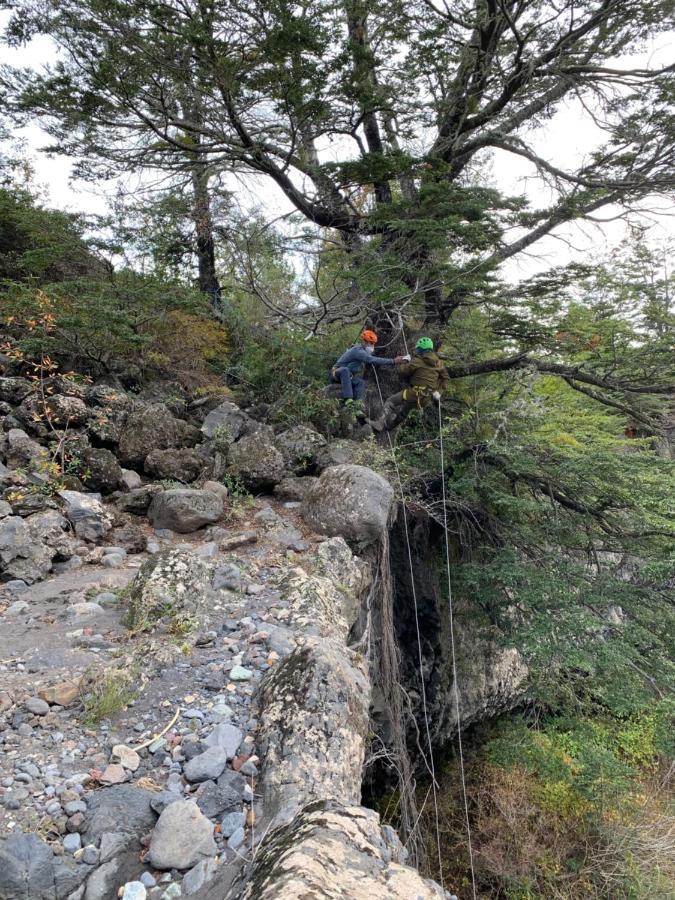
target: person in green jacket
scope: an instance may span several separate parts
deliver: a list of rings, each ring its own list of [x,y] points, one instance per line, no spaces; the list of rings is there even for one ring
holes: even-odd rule
[[[425,408],[432,401],[439,403],[441,399],[441,392],[447,389],[449,382],[448,372],[433,348],[433,341],[427,337],[422,337],[417,342],[414,355],[410,362],[398,367],[398,373],[409,382],[403,390],[387,399],[382,415],[370,423],[376,431],[391,430],[402,423],[413,408]]]

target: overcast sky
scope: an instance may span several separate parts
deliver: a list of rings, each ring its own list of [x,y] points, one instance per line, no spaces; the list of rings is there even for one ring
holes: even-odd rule
[[[611,221],[618,211],[609,207],[596,212],[597,225],[586,223],[561,226],[554,235],[541,240],[526,254],[522,254],[507,263],[507,277],[516,280],[554,264],[562,264],[573,258],[583,258],[590,253],[601,255],[617,245],[626,234],[626,224],[621,220]],[[98,186],[71,181],[72,161],[61,157],[50,157],[40,150],[50,139],[36,124],[15,133],[26,139],[38,183],[45,188],[50,204],[63,209],[103,214],[107,208],[106,192],[111,191],[111,183]],[[578,102],[574,100],[563,104],[547,126],[538,133],[535,148],[541,155],[562,168],[573,168],[599,143],[602,134]],[[525,194],[534,208],[549,205],[552,196],[527,160],[500,151],[494,154],[489,175],[495,186],[507,194]],[[27,47],[14,51],[0,45],[0,61],[17,66],[42,64],[55,59],[55,50],[49,38],[38,37]],[[650,227],[650,239],[656,242],[675,237],[674,209],[662,198],[649,205],[660,211],[641,220]],[[620,62],[625,65],[658,67],[672,63],[674,37],[662,36],[642,54]],[[263,203],[273,216],[288,210],[288,201],[266,182],[264,190],[249,186],[240,199],[241,205]],[[10,14],[0,11],[0,31]],[[134,182],[130,180],[126,187],[133,188]]]

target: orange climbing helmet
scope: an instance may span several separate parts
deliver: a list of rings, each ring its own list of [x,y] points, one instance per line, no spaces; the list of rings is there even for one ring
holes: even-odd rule
[[[367,343],[372,344],[376,344],[378,340],[376,333],[371,330],[366,329],[362,332],[361,336],[361,340]]]

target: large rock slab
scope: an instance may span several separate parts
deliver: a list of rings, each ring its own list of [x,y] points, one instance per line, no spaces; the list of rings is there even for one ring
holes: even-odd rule
[[[377,813],[359,806],[329,801],[311,804],[297,814],[288,826],[273,830],[262,842],[250,867],[242,873],[226,896],[230,900],[284,900],[288,898],[314,897],[356,900],[438,900],[447,896],[438,884],[422,877],[417,871],[403,864],[405,853],[399,841],[381,827]],[[202,900],[221,900],[224,891],[220,883],[223,873],[201,894]]]
[[[395,500],[393,488],[385,478],[367,467],[349,464],[330,467],[323,472],[318,482],[310,491],[303,502],[301,510],[304,519],[315,531],[332,536],[342,536],[349,542],[363,547],[378,540],[390,525]]]
[[[65,516],[71,524],[75,532],[81,539],[91,542],[98,542],[111,530],[113,522],[113,516],[106,510],[98,497],[77,491],[63,490],[58,493],[65,502]]]
[[[255,491],[273,488],[283,478],[285,471],[285,463],[282,455],[275,445],[273,433],[267,429],[262,429],[258,432],[245,436],[230,448],[227,467],[228,474],[237,478],[249,489]]]
[[[340,641],[310,640],[282,660],[263,681],[258,694],[259,718],[258,744],[263,765],[258,787],[266,814],[290,819],[300,807],[311,800],[333,798],[349,804],[358,804],[361,793],[362,769],[369,726],[370,685],[362,658],[348,649]]]
[[[150,504],[148,515],[155,528],[167,528],[180,533],[194,532],[205,525],[217,523],[222,517],[224,509],[222,497],[212,492],[194,489],[173,489],[157,494]]]
[[[170,804],[162,813],[152,835],[148,857],[151,865],[160,870],[178,869],[183,870],[190,869],[201,860],[215,855],[216,847],[213,837],[213,824],[202,813],[193,801],[185,800]]]

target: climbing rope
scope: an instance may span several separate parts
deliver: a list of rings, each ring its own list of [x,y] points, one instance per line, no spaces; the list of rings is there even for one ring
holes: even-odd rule
[[[402,505],[404,530],[410,574],[411,586],[414,608],[420,677],[422,705],[429,753],[429,760],[427,764],[431,777],[435,819],[436,838],[439,872],[439,880],[444,890],[439,817],[437,785],[426,694],[418,604],[414,576],[414,570],[402,480],[394,446],[389,431],[385,428],[396,474]],[[372,366],[380,401],[384,416],[384,401],[377,372],[377,367]]]
[[[441,468],[442,501],[448,593],[448,609],[452,664],[456,714],[458,749],[462,789],[468,845],[469,862],[471,874],[473,898],[477,897],[470,822],[466,784],[461,724],[454,628],[454,617],[450,565],[449,537],[447,515],[445,475],[445,468],[441,402],[438,403],[439,444]]]
[[[458,752],[467,837],[469,863],[471,875],[473,900],[477,898],[475,871],[462,739],[455,636],[454,629],[454,615],[450,564],[449,531],[448,527],[443,434],[442,409],[439,401],[438,406],[438,435],[441,474],[443,523],[448,592],[448,607],[452,670],[457,730]],[[405,506],[403,486],[395,448],[385,422],[385,428],[395,470],[403,508],[403,517],[415,615],[423,709],[430,759],[428,765],[432,779],[432,789],[435,813],[436,840],[437,844],[439,871],[441,885],[444,889],[443,878],[437,788],[424,681],[419,617],[411,549]],[[383,414],[385,405],[376,368],[372,366]],[[406,354],[409,353],[402,316],[399,311],[399,327]]]

